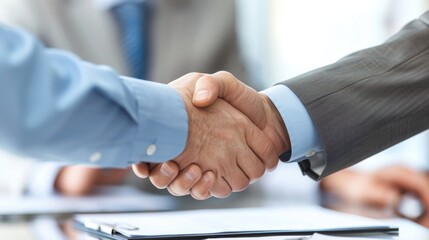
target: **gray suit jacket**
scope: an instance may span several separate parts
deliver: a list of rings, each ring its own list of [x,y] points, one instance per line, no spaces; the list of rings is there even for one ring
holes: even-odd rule
[[[304,173],[315,179],[319,179],[337,171],[348,167],[364,159],[429,128],[429,10],[418,19],[408,24],[399,32],[381,45],[360,51],[347,56],[335,63],[291,79],[282,83],[289,87],[303,102],[315,124],[324,147],[325,151],[299,163]],[[316,171],[316,167],[322,165],[322,171]]]

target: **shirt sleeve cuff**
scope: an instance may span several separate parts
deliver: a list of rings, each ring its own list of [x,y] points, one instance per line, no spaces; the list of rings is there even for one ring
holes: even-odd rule
[[[134,95],[137,100],[138,106],[138,128],[132,157],[135,161],[154,162],[158,163],[173,159],[179,155],[184,149],[186,145],[188,132],[188,118],[186,109],[183,101],[178,92],[171,87],[167,85],[124,77],[124,82]]]
[[[308,112],[303,104],[297,96],[287,87],[283,85],[277,85],[261,92],[269,97],[281,115],[289,135],[291,146],[291,150],[290,154],[282,154],[281,160],[287,162],[300,162],[300,166],[304,174],[308,175],[312,178],[317,180],[323,171],[326,165],[326,157],[316,128]]]
[[[55,186],[55,182],[57,177],[60,170],[63,166],[59,163],[53,162],[47,162],[43,163],[39,163],[32,165],[36,168],[32,170],[33,173],[28,179],[27,189],[26,194],[30,196],[34,196],[38,197],[43,196],[50,196],[56,194]]]

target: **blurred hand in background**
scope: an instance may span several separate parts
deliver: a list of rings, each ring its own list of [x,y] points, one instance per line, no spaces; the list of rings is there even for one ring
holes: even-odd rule
[[[361,172],[350,170],[344,170],[323,179],[320,185],[322,190],[332,196],[341,204],[345,204],[350,206],[363,207],[382,211],[387,210],[394,213],[399,214],[398,210],[402,199],[405,194],[410,194],[416,196],[423,206],[424,210],[423,215],[414,220],[423,225],[429,228],[429,180],[426,174],[400,165],[394,165],[370,172]]]

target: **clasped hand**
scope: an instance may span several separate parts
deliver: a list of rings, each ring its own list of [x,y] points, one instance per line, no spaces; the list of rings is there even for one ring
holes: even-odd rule
[[[266,96],[257,92],[239,81],[231,74],[227,72],[219,72],[211,75],[195,73],[188,74],[169,84],[178,91],[184,101],[188,116],[188,137],[185,150],[175,159],[165,163],[148,165],[143,163],[135,164],[133,170],[137,176],[144,177],[149,176],[152,183],[159,188],[167,188],[170,193],[176,196],[191,194],[195,199],[203,200],[212,196],[220,198],[229,196],[231,192],[237,192],[245,189],[264,174],[266,170],[274,170],[278,163],[278,157],[281,153],[290,149],[290,144],[284,124],[276,108]]]

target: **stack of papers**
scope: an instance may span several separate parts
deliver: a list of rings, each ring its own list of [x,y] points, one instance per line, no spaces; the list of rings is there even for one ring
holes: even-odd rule
[[[152,213],[124,214],[79,215],[75,218],[77,228],[96,234],[100,234],[105,237],[112,236],[116,239],[181,239],[227,237],[266,236],[284,235],[303,236],[310,236],[316,233],[331,235],[340,234],[352,235],[367,234],[377,235],[389,234],[398,235],[398,229],[384,224],[378,221],[370,219],[336,212],[316,207],[272,208],[257,208],[185,211]]]

